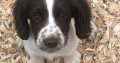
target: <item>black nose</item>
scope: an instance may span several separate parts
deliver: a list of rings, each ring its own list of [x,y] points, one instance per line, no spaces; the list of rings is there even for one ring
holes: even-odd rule
[[[50,38],[43,39],[43,42],[46,47],[52,49],[56,48],[59,42],[59,38],[52,37],[48,37]]]

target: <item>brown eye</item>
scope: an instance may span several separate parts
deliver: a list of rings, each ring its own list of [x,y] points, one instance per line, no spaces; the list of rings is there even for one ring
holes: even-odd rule
[[[60,18],[65,18],[66,16],[67,15],[63,12],[62,11],[59,15]]]
[[[69,18],[69,14],[65,13],[67,12],[62,12],[58,14],[60,15],[58,17],[59,21],[64,21],[68,19]]]
[[[39,15],[36,15],[32,16],[32,19],[37,22],[41,21],[42,19],[43,18]]]

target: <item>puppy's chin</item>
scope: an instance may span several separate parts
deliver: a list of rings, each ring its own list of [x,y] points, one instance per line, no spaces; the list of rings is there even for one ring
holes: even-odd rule
[[[59,51],[61,48],[49,49],[51,48],[43,48],[41,47],[40,49],[45,52],[52,53]]]

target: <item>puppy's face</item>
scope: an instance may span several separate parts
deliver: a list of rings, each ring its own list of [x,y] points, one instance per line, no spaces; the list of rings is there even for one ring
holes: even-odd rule
[[[68,32],[70,35],[70,33],[75,35],[76,34],[78,38],[83,39],[88,38],[91,32],[90,22],[91,16],[91,12],[87,2],[85,1],[87,0],[17,0],[15,4],[15,7],[13,13],[14,13],[14,17],[17,31],[19,37],[23,40],[28,40],[29,36],[30,36],[30,32],[32,32],[34,36],[36,46],[41,50],[49,52],[54,52],[63,48],[67,45],[70,44],[71,46],[71,43],[69,42],[73,42],[72,45],[75,42],[71,41],[68,42],[68,40],[70,36],[68,38]],[[71,18],[74,18],[75,24],[75,28],[76,32],[71,32],[68,30],[72,30],[70,28],[70,24]],[[28,18],[30,21],[30,23],[28,23]],[[74,38],[73,36],[71,40]],[[69,49],[69,46],[68,47]]]
[[[65,45],[67,42],[68,38],[69,26],[71,19],[71,9],[69,4],[67,0],[66,1],[56,0],[37,0],[32,2],[31,1],[29,13],[30,25],[32,29],[32,31],[34,35],[36,42],[36,46],[40,48],[40,49],[44,51],[53,52],[58,50],[65,46]]]

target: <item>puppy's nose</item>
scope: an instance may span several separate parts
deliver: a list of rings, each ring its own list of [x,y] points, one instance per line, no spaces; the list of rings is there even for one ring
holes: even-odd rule
[[[45,46],[46,47],[52,49],[56,48],[57,47],[59,42],[59,38],[55,37],[51,37],[43,39],[43,43]]]

